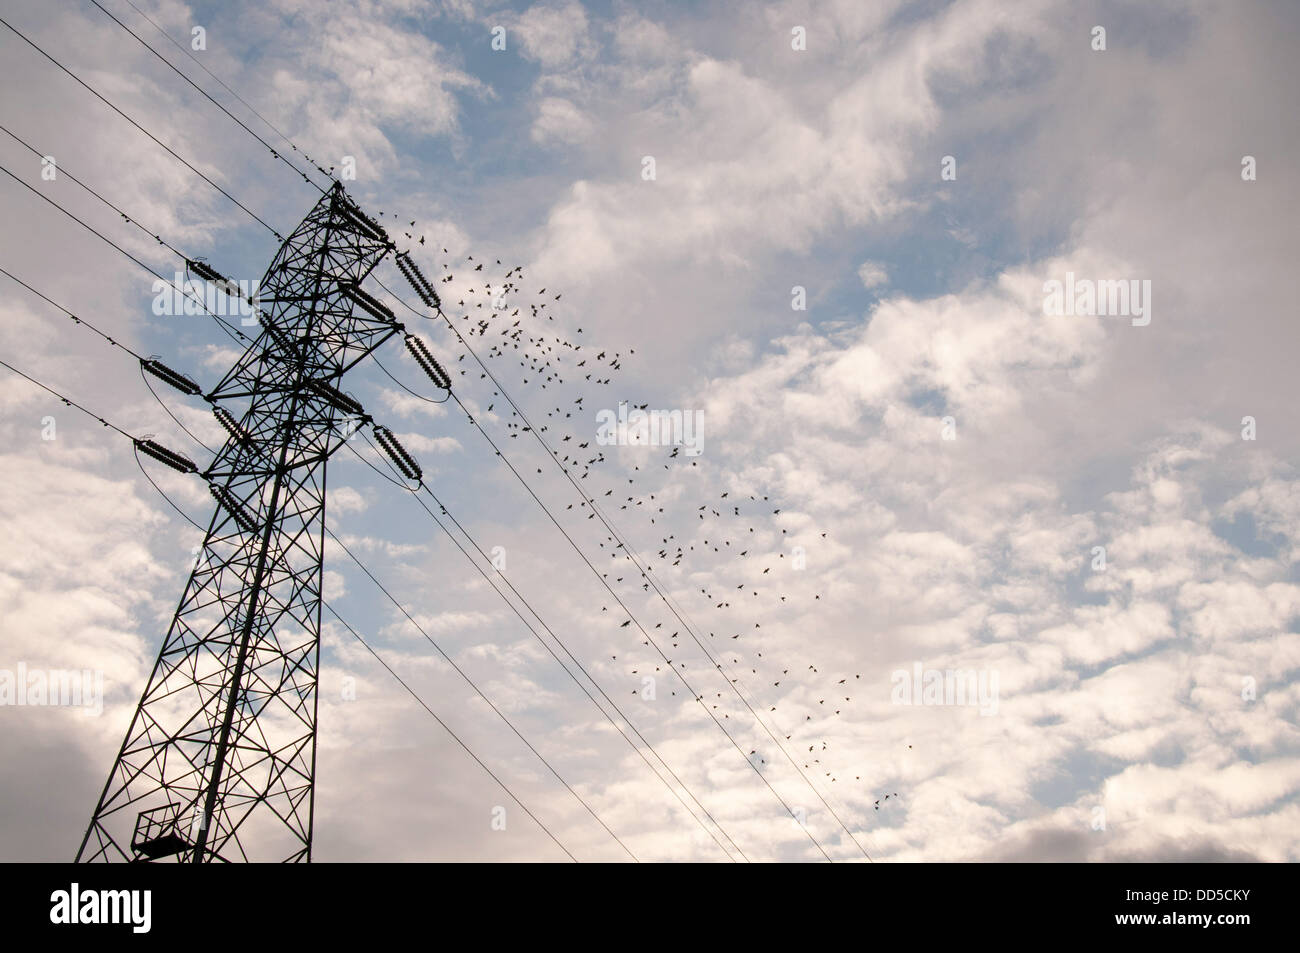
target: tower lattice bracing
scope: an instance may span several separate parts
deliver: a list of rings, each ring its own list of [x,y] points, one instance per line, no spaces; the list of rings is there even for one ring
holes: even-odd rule
[[[191,575],[79,851],[77,860],[304,861],[311,859],[327,460],[366,417],[361,407],[342,391],[344,373],[399,330],[389,311],[359,286],[394,246],[335,183],[282,246],[259,288],[261,332],[207,398],[230,435],[204,473],[217,503]]]

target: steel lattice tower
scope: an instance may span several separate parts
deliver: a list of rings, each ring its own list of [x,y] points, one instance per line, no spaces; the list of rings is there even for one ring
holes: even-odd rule
[[[327,460],[366,417],[360,406],[340,392],[343,374],[399,330],[390,312],[358,286],[394,247],[381,227],[364,215],[336,182],[282,246],[260,285],[261,332],[207,399],[231,434],[204,474],[217,501],[198,558],[78,853],[78,861],[173,859],[185,861],[309,861],[311,857]]]

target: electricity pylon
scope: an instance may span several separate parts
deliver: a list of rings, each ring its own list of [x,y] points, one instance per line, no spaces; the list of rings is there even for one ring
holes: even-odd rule
[[[311,859],[327,460],[366,417],[363,408],[340,389],[344,373],[400,330],[391,312],[359,285],[394,247],[383,229],[360,210],[336,182],[282,246],[260,285],[260,333],[207,399],[229,436],[204,474],[217,504],[183,595],[78,852],[78,860],[307,861]],[[210,280],[221,280],[211,268],[191,262],[191,268]]]

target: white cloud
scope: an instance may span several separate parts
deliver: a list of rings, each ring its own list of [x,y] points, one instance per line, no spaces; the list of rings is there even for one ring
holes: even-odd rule
[[[529,7],[515,22],[514,31],[520,36],[520,44],[524,55],[538,62],[547,70],[569,65],[574,59],[589,53],[588,22],[585,11],[578,2],[561,3],[539,3]]]
[[[573,103],[559,97],[547,97],[540,102],[538,114],[531,131],[533,139],[540,143],[557,142],[564,144],[578,144],[588,138],[593,132],[592,124],[578,109]]]
[[[879,262],[867,261],[861,264],[858,269],[858,276],[862,283],[864,288],[871,289],[876,288],[888,283],[888,272],[886,267]]]

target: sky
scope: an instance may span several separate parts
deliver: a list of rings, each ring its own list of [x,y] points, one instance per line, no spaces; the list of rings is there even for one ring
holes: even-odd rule
[[[100,1],[199,85],[291,160],[352,171],[344,185],[436,282],[447,312],[484,355],[513,319],[484,293],[523,266],[504,302],[566,362],[550,385],[509,356],[492,365],[502,385],[556,445],[604,453],[581,485],[649,562],[674,608],[650,590],[443,322],[415,316],[371,284],[452,372],[453,390],[522,476],[521,482],[394,341],[348,376],[348,390],[413,453],[442,504],[501,568],[463,552],[417,503],[366,465],[383,461],[364,446],[329,463],[328,524],[406,609],[401,612],[332,542],[325,547],[325,597],[481,761],[481,765],[328,613],[322,631],[313,859],[562,861],[662,861],[1140,861],[1300,859],[1300,474],[1300,430],[1294,424],[1297,126],[1290,118],[1300,11],[1285,2],[556,3],[299,2],[135,4],[188,49],[198,27],[204,44],[188,59],[124,0]],[[0,16],[213,181],[207,182],[8,29],[1,29],[0,266],[124,345],[213,386],[240,354],[210,319],[153,313],[153,270],[172,276],[179,262],[152,234],[237,280],[260,281],[280,242],[212,184],[287,236],[320,195],[92,4],[5,0]],[[72,859],[180,597],[200,535],[149,482],[124,438],[0,367],[0,672],[88,670],[102,675],[102,708],[0,704],[0,859]],[[155,400],[133,358],[0,274],[2,359],[134,435],[148,435],[201,463],[223,432],[201,402],[161,387]],[[701,420],[699,455],[640,445],[598,446],[601,415],[624,401]],[[144,471],[179,509],[205,524],[214,503],[203,482],[146,462]],[[1051,287],[1125,281],[1128,311],[1051,307]],[[930,672],[972,672],[977,699],[925,691]],[[505,576],[546,624],[532,630],[487,581]],[[578,683],[602,699],[571,657],[622,712],[608,719]],[[44,195],[140,260],[133,262],[40,197]],[[68,177],[88,184],[144,228],[99,203]],[[380,280],[412,303],[390,262]]]

